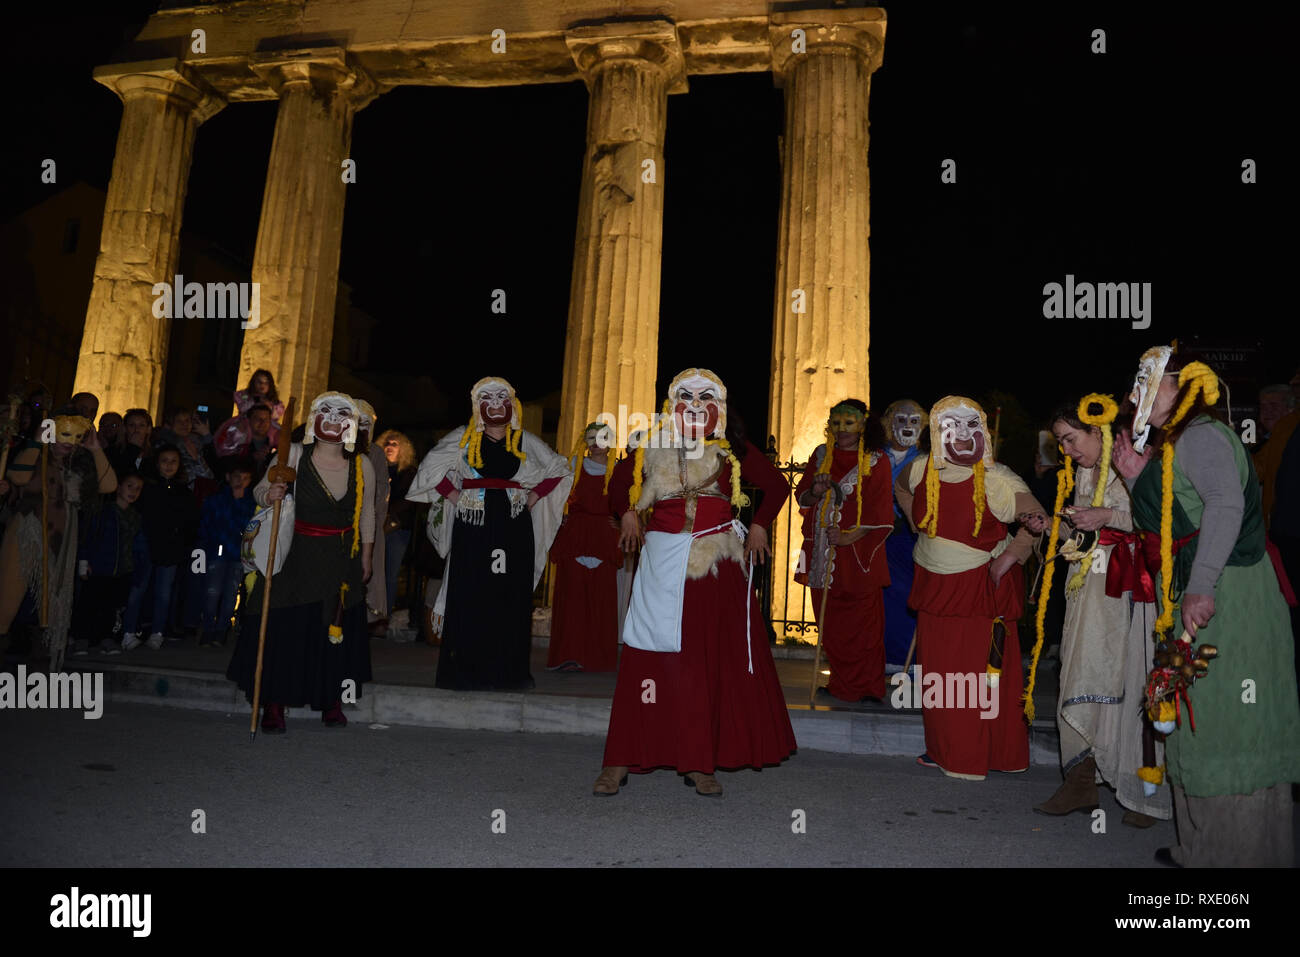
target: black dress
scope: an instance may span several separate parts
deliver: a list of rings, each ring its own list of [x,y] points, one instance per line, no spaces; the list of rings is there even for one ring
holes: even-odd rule
[[[274,575],[264,656],[260,702],[324,710],[339,702],[343,681],[353,679],[359,699],[362,684],[372,678],[360,549],[352,556],[352,532],[319,537],[295,533],[289,555],[280,571]],[[331,528],[351,527],[356,501],[356,462],[349,459],[348,490],[343,499],[335,500],[312,463],[312,446],[305,447],[298,465],[294,487],[296,522]],[[251,702],[265,579],[259,574],[243,608],[239,639],[227,672]],[[337,609],[341,584],[346,584],[341,643],[331,643],[329,631]]]
[[[510,498],[504,489],[484,489],[484,520],[481,526],[456,517],[448,565],[443,630],[436,681],[437,688],[461,690],[525,690],[535,686],[530,670],[532,598],[535,555],[532,519],[526,506],[512,519]],[[512,479],[521,462],[499,441],[485,435],[482,444],[483,467],[478,470],[483,478]]]

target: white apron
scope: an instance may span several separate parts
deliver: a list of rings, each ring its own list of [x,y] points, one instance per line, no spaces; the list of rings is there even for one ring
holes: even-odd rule
[[[680,653],[683,608],[687,566],[692,542],[696,538],[730,528],[743,543],[746,530],[738,520],[693,533],[647,532],[633,584],[623,631],[623,643],[640,650],[667,653]],[[753,572],[751,565],[746,597],[746,633],[748,646]],[[752,647],[749,651],[749,672],[752,673]]]

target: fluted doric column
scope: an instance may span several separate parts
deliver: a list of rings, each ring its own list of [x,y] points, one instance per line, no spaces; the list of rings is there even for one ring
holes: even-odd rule
[[[261,307],[255,324],[245,330],[238,379],[241,388],[259,367],[272,371],[282,400],[295,396],[305,403],[327,388],[337,291],[338,268],[346,189],[343,161],[349,157],[353,116],[376,95],[374,86],[365,74],[348,64],[343,49],[323,48],[255,56],[249,66],[279,93],[280,100],[263,199],[252,272]]]
[[[675,27],[665,20],[576,27],[565,38],[590,91],[589,112],[566,340],[558,445],[566,450],[584,424],[601,413],[654,411],[665,171],[663,160],[667,94],[686,91],[685,73]]]
[[[868,106],[871,74],[881,64],[886,14],[879,8],[772,14],[769,29],[775,80],[785,88],[785,119],[782,155],[782,184],[771,371],[769,423],[781,459],[803,461],[822,440],[829,407],[845,397],[857,397],[870,404],[868,366],[869,332],[869,249]],[[774,615],[786,608],[785,591],[790,588],[792,617],[798,618],[797,605],[806,590],[788,582],[774,581]],[[792,572],[800,554],[798,541],[780,541],[775,548],[788,552]]]
[[[157,421],[160,409],[171,320],[154,316],[154,284],[173,282],[177,264],[182,213],[197,127],[226,104],[205,88],[180,60],[163,60],[98,67],[93,77],[122,98],[123,111],[106,200],[100,242],[73,390],[96,393],[102,409],[146,408]]]

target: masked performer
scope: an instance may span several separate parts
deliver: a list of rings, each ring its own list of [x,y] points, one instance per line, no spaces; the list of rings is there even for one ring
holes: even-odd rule
[[[1122,479],[1110,466],[1115,402],[1108,396],[1093,395],[1058,408],[1051,423],[1052,434],[1069,461],[1058,479],[1055,513],[1065,516],[1055,524],[1065,542],[1060,551],[1069,564],[1052,562],[1052,572],[1045,572],[1042,594],[1050,593],[1054,573],[1066,574],[1064,626],[1060,642],[1061,669],[1057,716],[1064,782],[1051,798],[1035,807],[1038,812],[1056,816],[1098,807],[1097,776],[1113,787],[1129,826],[1147,827],[1172,815],[1168,788],[1148,788],[1140,776],[1146,730],[1143,703],[1146,677],[1153,652],[1154,593],[1137,534],[1132,532],[1131,503]],[[1046,603],[1038,609],[1038,620],[1046,621]],[[1073,506],[1064,504],[1073,483]]]
[[[785,479],[752,443],[733,450],[726,441],[726,391],[718,377],[706,369],[687,369],[672,381],[659,426],[635,455],[632,487],[622,519],[620,544],[627,546],[640,541],[640,514],[652,507],[628,613],[602,771],[593,790],[600,795],[616,794],[628,771],[643,773],[659,768],[675,768],[702,795],[722,794],[714,770],[777,765],[795,751],[796,743],[766,637],[764,621],[742,564],[770,555],[766,529],[784,504],[789,489]],[[745,541],[731,510],[748,502],[741,491],[742,477],[765,493]]]
[[[475,384],[470,393],[474,410],[469,425],[450,432],[425,457],[407,495],[408,500],[430,502],[428,535],[447,563],[434,609],[435,629],[442,635],[436,687],[465,690],[520,690],[535,686],[530,671],[532,594],[546,566],[548,551],[559,527],[572,479],[566,460],[520,426],[521,408],[512,386],[500,377],[487,377]]]
[[[881,453],[866,447],[867,406],[859,400],[849,398],[831,408],[825,443],[815,450],[794,493],[803,515],[803,555],[796,581],[811,587],[813,606],[831,673],[830,683],[817,694],[851,702],[883,698],[886,690],[882,590],[889,582],[888,565],[883,546],[893,527],[893,494],[889,473],[880,465]],[[828,550],[836,549],[829,593],[825,606],[825,623],[821,616]]]
[[[307,706],[322,712],[322,722],[331,727],[347,725],[342,708],[343,681],[351,680],[359,697],[362,683],[371,680],[370,648],[366,627],[365,584],[371,578],[375,528],[372,490],[375,479],[368,457],[355,453],[358,411],[355,402],[343,393],[327,392],[317,396],[310,406],[302,443],[291,444],[288,466],[295,470],[293,535],[289,553],[273,578],[260,695],[265,704],[262,729],[271,734],[285,731],[284,708]],[[258,573],[242,608],[245,617],[227,675],[252,699],[265,578]],[[271,482],[270,470],[253,491],[260,507],[282,499],[288,489],[285,482]]]
[[[973,399],[948,395],[930,410],[931,455],[916,461],[898,477],[894,492],[921,531],[914,552],[915,571],[910,603],[917,612],[917,653],[924,672],[943,678],[943,700],[932,706],[925,695],[923,715],[927,751],[917,763],[942,769],[947,776],[982,781],[990,769],[1011,772],[1025,771],[1029,762],[1027,729],[1020,710],[1021,666],[1015,622],[1024,610],[1024,581],[1021,566],[1032,551],[1033,536],[1045,528],[1046,514],[1014,471],[994,462],[985,413]],[[1014,540],[1008,533],[1008,526],[1018,519],[1023,525]]]
[[[61,671],[72,617],[80,514],[99,510],[102,495],[116,490],[117,480],[90,421],[66,407],[55,414],[53,443],[26,443],[11,454],[5,478],[17,491],[12,515],[0,544],[0,645],[16,619],[35,623],[50,657],[50,671]],[[34,423],[36,437],[45,430],[38,418]]]
[[[615,438],[608,426],[590,423],[574,453],[574,483],[565,507],[565,517],[549,553],[555,565],[555,586],[547,668],[563,671],[615,671],[618,653],[617,592],[616,566],[623,555],[618,547],[618,530],[609,513],[608,490],[613,471],[609,452]]]
[[[377,417],[372,406],[365,400],[355,399],[358,409],[358,449],[367,456],[376,475],[372,490],[375,525],[375,541],[380,544],[374,551],[372,575],[368,583],[366,596],[370,634],[374,637],[383,637],[387,630],[387,617],[391,610],[387,606],[386,566],[383,529],[387,520],[390,490],[388,463],[382,449],[373,444]]]
[[[1135,407],[1132,445],[1122,433],[1116,440],[1115,464],[1131,488],[1134,526],[1142,531],[1153,573],[1158,566],[1156,640],[1172,642],[1184,633],[1198,657],[1183,674],[1192,685],[1177,710],[1179,725],[1164,742],[1167,773],[1172,787],[1179,845],[1164,852],[1163,859],[1185,866],[1293,866],[1291,782],[1300,781],[1300,725],[1288,614],[1275,571],[1266,554],[1259,485],[1241,440],[1210,411],[1218,399],[1218,376],[1201,362],[1190,362],[1167,346],[1144,353],[1130,398]],[[1218,657],[1209,663],[1201,657],[1206,645],[1217,646]],[[1148,444],[1155,450],[1149,463],[1134,455]]]
[[[916,615],[908,605],[913,576],[913,552],[917,536],[902,508],[894,502],[894,530],[884,545],[890,581],[884,591],[885,651],[887,664],[901,667],[906,664],[915,633]],[[904,399],[890,403],[881,419],[885,432],[891,472],[891,484],[919,456],[924,454],[920,439],[926,427],[928,412],[914,400]]]

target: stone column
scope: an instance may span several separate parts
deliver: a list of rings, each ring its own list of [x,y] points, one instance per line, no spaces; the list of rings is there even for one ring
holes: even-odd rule
[[[868,368],[869,328],[869,251],[868,104],[871,74],[882,61],[885,26],[883,9],[828,10],[772,14],[769,27],[775,81],[785,87],[785,123],[782,153],[782,187],[774,316],[769,423],[781,459],[803,461],[822,440],[829,407],[842,398],[854,396],[870,404]],[[774,581],[774,607],[783,607],[785,586],[791,588],[792,607],[797,608],[804,588]],[[775,546],[788,552],[793,570],[800,542],[788,540]]]
[[[280,95],[280,103],[269,162],[252,271],[261,311],[244,332],[237,386],[243,387],[258,367],[272,371],[281,401],[297,396],[300,408],[327,388],[333,335],[340,247],[346,191],[343,163],[349,156],[353,115],[375,95],[375,87],[363,73],[348,65],[342,48],[323,48],[255,55],[249,66]]]
[[[602,412],[654,412],[662,239],[664,172],[663,154],[667,94],[686,91],[684,67],[675,27],[665,20],[580,27],[565,34],[570,50],[591,92],[566,340],[558,447],[567,451],[582,426]]]
[[[147,408],[156,421],[159,417],[171,320],[154,316],[154,284],[173,282],[177,264],[182,213],[197,127],[224,107],[225,101],[208,91],[178,59],[99,66],[92,75],[122,99],[123,109],[112,172],[107,192],[100,242],[73,391],[89,391],[99,396],[101,409],[123,412],[130,408]]]

